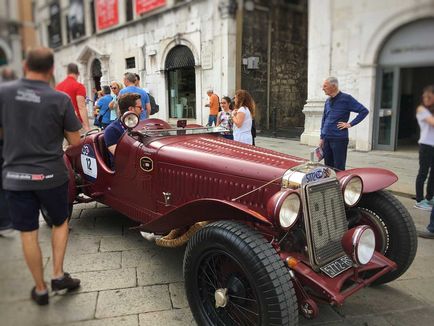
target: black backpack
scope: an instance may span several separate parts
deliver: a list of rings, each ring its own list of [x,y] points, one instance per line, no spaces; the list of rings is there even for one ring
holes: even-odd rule
[[[148,94],[150,101],[151,110],[150,115],[152,115],[159,112],[159,106],[156,102],[154,97],[148,93]]]

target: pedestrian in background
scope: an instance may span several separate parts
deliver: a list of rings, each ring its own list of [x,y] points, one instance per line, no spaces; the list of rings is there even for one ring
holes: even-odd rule
[[[323,84],[323,92],[330,97],[325,102],[321,126],[320,142],[319,146],[323,149],[325,164],[338,170],[345,170],[347,154],[347,149],[349,140],[348,129],[358,124],[368,115],[369,111],[361,104],[350,95],[340,91],[337,78],[333,77],[328,77]],[[358,114],[351,122],[348,122],[351,111]]]
[[[4,82],[16,80],[17,78],[15,71],[13,69],[9,67],[6,67],[2,69],[1,76],[1,82]]]
[[[98,112],[99,110],[99,113],[97,119],[99,123],[101,128],[104,129],[110,124],[110,110],[111,112],[109,105],[113,99],[111,94],[111,90],[109,86],[103,86],[102,89],[103,96],[98,100],[95,107]]]
[[[9,211],[9,206],[5,196],[5,192],[3,188],[2,184],[0,184],[0,236],[3,236],[12,232],[13,230],[11,217]],[[10,68],[7,67],[2,70],[2,80],[0,83],[0,87],[6,86],[6,82],[15,80],[16,78],[15,72]],[[3,139],[0,139],[0,177],[2,174],[3,158],[2,154],[3,148]]]
[[[70,63],[67,67],[67,77],[61,82],[56,86],[56,90],[66,93],[71,99],[76,115],[79,119],[83,126],[84,131],[88,131],[90,127],[89,128],[89,124],[88,113],[86,107],[86,91],[84,85],[77,81],[79,75],[79,71],[78,66],[74,63]]]
[[[235,95],[235,108],[232,113],[232,118],[234,125],[233,129],[233,134],[234,140],[244,143],[252,145],[253,144],[252,129],[252,118],[254,115],[256,106],[254,101],[250,94],[245,90],[238,90]]]
[[[151,109],[149,97],[145,91],[141,88],[136,86],[137,78],[136,78],[135,74],[128,72],[124,74],[124,84],[126,87],[121,90],[119,94],[120,95],[121,95],[129,93],[136,93],[140,95],[141,97],[142,106],[143,110],[141,112],[140,116],[140,120],[142,121],[146,119],[150,116]]]
[[[209,103],[205,105],[210,108],[210,109],[207,126],[217,125],[217,117],[219,110],[220,107],[219,102],[219,97],[214,93],[213,89],[208,89],[207,94],[209,98]]]
[[[70,144],[77,146],[80,142],[80,123],[74,112],[74,108],[69,97],[65,94],[56,91],[48,85],[54,70],[54,55],[50,48],[36,48],[28,52],[24,65],[25,78],[3,85],[0,90],[0,129],[4,144],[3,186],[6,191],[6,197],[10,206],[10,211],[14,228],[20,231],[24,257],[35,282],[35,286],[31,291],[31,299],[41,306],[49,303],[47,286],[44,279],[42,253],[38,242],[39,212],[42,205],[53,220],[52,239],[52,248],[53,270],[51,285],[53,291],[77,289],[81,281],[72,277],[62,269],[69,231],[67,219],[69,215],[68,200],[68,172],[64,162],[62,144],[65,135]]]
[[[222,109],[223,110],[218,113],[217,122],[217,126],[220,126],[225,128],[229,130],[228,131],[223,133],[224,138],[233,140],[233,131],[232,110],[232,106],[231,99],[226,96],[221,99],[221,100],[220,104]]]
[[[112,92],[112,100],[109,105],[110,111],[110,120],[111,122],[115,121],[118,117],[119,113],[118,112],[118,105],[117,100],[122,87],[121,83],[115,82],[117,81],[112,81],[110,87],[110,88]]]
[[[414,207],[423,210],[432,210],[434,202],[433,196],[434,188],[434,119],[433,115],[434,111],[434,85],[430,85],[424,88],[422,98],[422,102],[418,107],[416,111],[416,116],[420,129],[420,137],[418,141],[419,145],[419,169],[416,181],[416,203]],[[424,196],[424,184],[427,178],[429,173],[426,190],[426,196]],[[434,231],[434,223],[432,232]]]

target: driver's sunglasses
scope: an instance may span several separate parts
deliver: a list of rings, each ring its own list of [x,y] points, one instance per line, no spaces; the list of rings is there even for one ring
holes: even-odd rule
[[[134,106],[135,108],[139,108],[141,111],[143,109],[142,106]]]

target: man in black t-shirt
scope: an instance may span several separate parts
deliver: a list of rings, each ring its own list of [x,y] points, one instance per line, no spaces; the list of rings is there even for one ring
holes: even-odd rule
[[[28,52],[24,66],[25,78],[2,85],[0,92],[0,134],[3,140],[3,185],[10,208],[13,227],[21,232],[21,239],[25,259],[34,279],[36,285],[31,292],[31,298],[39,305],[48,304],[48,292],[44,279],[41,249],[38,242],[39,210],[43,205],[53,220],[52,240],[53,276],[51,286],[53,291],[76,289],[80,284],[80,280],[71,278],[69,274],[63,271],[63,261],[69,232],[67,220],[69,214],[68,203],[68,172],[64,163],[62,144],[64,135],[70,144],[76,145],[80,143],[79,129],[81,125],[75,114],[71,101],[67,95],[56,91],[48,85],[53,73],[54,59],[52,51],[47,48],[36,48]]]

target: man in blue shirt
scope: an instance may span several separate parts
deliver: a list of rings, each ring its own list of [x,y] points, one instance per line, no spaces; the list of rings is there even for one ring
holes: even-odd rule
[[[113,99],[111,95],[111,90],[109,86],[103,86],[102,89],[104,96],[98,100],[96,105],[96,109],[99,109],[99,114],[97,118],[100,120],[101,125],[102,129],[105,129],[110,123],[110,118],[111,110],[109,106],[110,103]]]
[[[117,144],[126,130],[119,119],[117,119],[110,124],[104,131],[104,140],[107,147],[109,151],[110,156],[110,160],[112,169],[114,169],[114,156]],[[130,93],[122,95],[118,98],[119,112],[121,117],[125,112],[130,111],[134,112],[138,117],[142,111],[142,107],[141,96],[135,93]]]
[[[361,104],[350,95],[340,91],[338,87],[338,80],[334,77],[328,77],[323,84],[323,90],[325,94],[329,96],[325,103],[321,126],[320,142],[319,146],[323,148],[325,164],[339,170],[345,170],[348,143],[349,139],[348,134],[348,129],[360,123],[367,115],[370,112]],[[359,114],[350,122],[348,122],[351,111]]]
[[[121,90],[119,94],[121,95],[129,93],[136,93],[140,95],[142,104],[143,110],[140,116],[140,121],[147,119],[150,115],[151,108],[150,103],[149,97],[145,90],[139,87],[135,86],[136,80],[137,82],[135,74],[128,72],[124,74],[124,83],[126,87]]]

